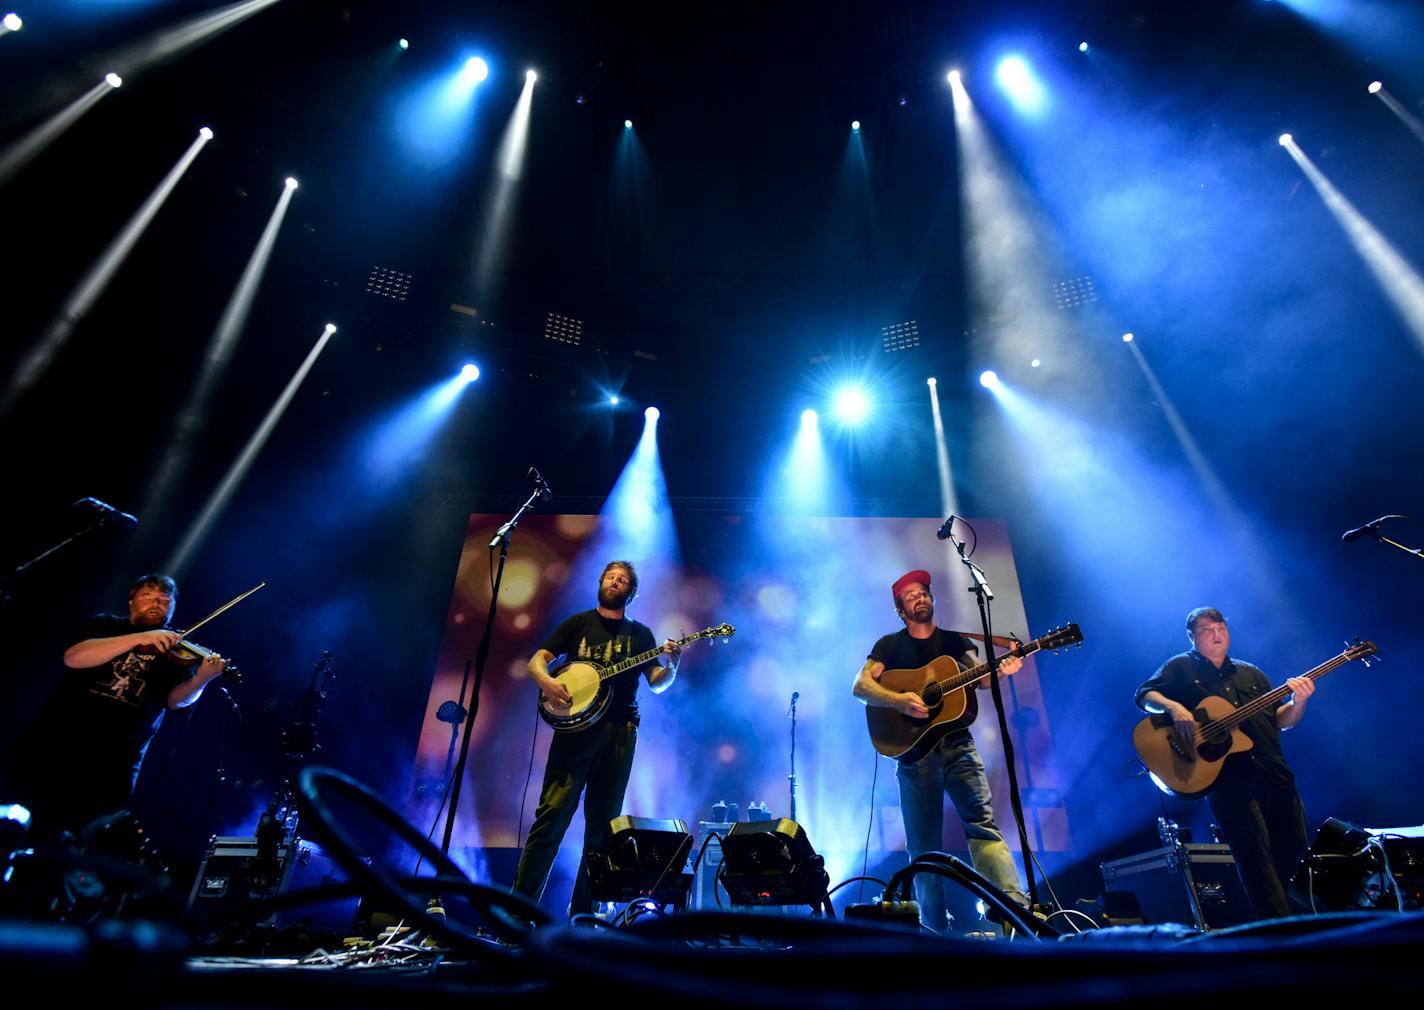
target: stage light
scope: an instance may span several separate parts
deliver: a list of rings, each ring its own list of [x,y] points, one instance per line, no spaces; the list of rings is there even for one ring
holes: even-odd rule
[[[951,85],[956,85],[960,84],[962,80],[961,75],[959,70],[955,69],[948,72],[947,77],[947,82]]]
[[[1288,133],[1282,133],[1278,139],[1279,144],[1282,146],[1286,146],[1292,142],[1292,135]]]
[[[1382,82],[1377,80],[1369,84],[1368,91],[1371,94],[1377,94],[1382,88]]]
[[[532,69],[526,70],[526,82],[533,83],[537,81],[538,77],[537,73]]]
[[[937,386],[937,379],[932,376],[926,379],[928,385],[931,387]]]
[[[116,88],[120,87],[123,82],[121,77],[117,73],[111,72],[106,74],[104,79],[111,87]]]
[[[285,186],[290,190],[295,190],[298,186],[298,181],[293,177],[287,177],[285,181]]]
[[[693,836],[687,832],[685,823],[679,820],[622,815],[610,822],[608,839],[603,851],[591,852],[587,865],[591,899],[597,902],[627,903],[640,899],[651,900],[655,906],[670,905],[676,909],[686,906],[693,875],[685,871],[685,865],[694,845]]]
[[[12,12],[5,15],[3,19],[4,27],[13,32],[20,30],[23,25],[23,21],[17,14]]]
[[[1019,56],[1010,56],[1001,61],[996,72],[996,80],[1018,110],[1031,114],[1041,111],[1046,97],[1043,87],[1036,78],[1027,62]]]
[[[834,413],[837,419],[848,424],[855,424],[865,419],[869,412],[870,402],[864,390],[858,387],[851,386],[842,388],[836,392],[834,399]]]
[[[613,406],[617,406],[620,402],[620,398],[616,395],[610,395],[608,399],[608,403]]]
[[[1134,334],[1131,332],[1127,332],[1122,335],[1122,339],[1124,343],[1131,343],[1134,339]]]
[[[337,331],[337,327],[331,323],[327,323],[324,328],[324,332],[328,334],[333,334]]]
[[[801,418],[801,424],[803,428],[807,428],[816,426],[818,422],[818,413],[813,409],[808,409],[802,411]]]
[[[861,127],[860,120],[853,120],[851,124],[851,128],[853,132],[858,132]]]
[[[214,135],[213,131],[209,128],[207,126],[200,128],[199,133],[204,140],[209,140],[213,139]]]
[[[1039,368],[1041,365],[1041,360],[1037,358],[1033,358],[1031,362],[1031,367],[1035,368]]]
[[[645,418],[648,422],[654,423],[657,422],[660,417],[660,410],[652,405],[644,410]]]
[[[410,45],[409,40],[405,38],[401,38],[398,42],[398,46],[402,51],[408,50]]]
[[[982,372],[979,378],[980,384],[986,388],[994,389],[999,386],[1000,381],[995,371],[991,370],[987,370]]]
[[[808,904],[819,910],[828,900],[829,877],[824,868],[824,859],[815,852],[801,825],[789,819],[782,819],[736,823],[721,841],[723,859],[720,880],[733,904],[754,906]]]
[[[476,56],[466,60],[462,74],[471,83],[478,83],[487,79],[489,75],[489,68],[487,63],[483,58]]]
[[[1078,48],[1080,52],[1085,53],[1089,52],[1089,44],[1085,41],[1079,43]]]
[[[634,127],[631,119],[625,119],[623,126],[624,125],[625,130],[630,130]]]
[[[460,376],[466,383],[471,383],[479,379],[481,373],[479,368],[474,363],[467,363],[460,369]]]

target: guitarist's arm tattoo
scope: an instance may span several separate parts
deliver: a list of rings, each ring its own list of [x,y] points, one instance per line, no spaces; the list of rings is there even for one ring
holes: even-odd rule
[[[885,668],[882,662],[868,658],[853,684],[853,695],[869,706],[895,708],[903,714],[918,718],[927,718],[928,711],[922,699],[912,692],[895,692],[881,685],[879,679]]]

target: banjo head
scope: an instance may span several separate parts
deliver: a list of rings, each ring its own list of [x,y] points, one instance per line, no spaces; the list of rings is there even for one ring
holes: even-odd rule
[[[540,703],[551,714],[563,718],[575,717],[589,709],[597,699],[602,684],[598,668],[589,663],[576,661],[568,664],[558,670],[554,678],[567,689],[571,696],[571,703],[568,707],[551,705],[546,698]]]

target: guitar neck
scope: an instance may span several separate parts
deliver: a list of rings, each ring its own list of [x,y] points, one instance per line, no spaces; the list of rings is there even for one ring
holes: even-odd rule
[[[946,691],[956,690],[975,682],[990,671],[990,663],[986,661],[964,670],[940,682],[942,688]],[[1037,640],[1020,646],[996,658],[1000,661],[1009,658],[1023,658],[1040,650],[1041,646]]]
[[[1237,709],[1234,713],[1216,721],[1216,728],[1223,730],[1233,729],[1266,709],[1274,709],[1292,692],[1288,685],[1282,685]],[[1300,675],[1315,681],[1356,658],[1347,651]]]

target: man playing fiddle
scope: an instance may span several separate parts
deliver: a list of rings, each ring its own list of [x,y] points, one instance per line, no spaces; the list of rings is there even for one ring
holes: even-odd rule
[[[146,574],[130,586],[127,617],[100,613],[82,624],[62,656],[66,671],[58,689],[47,701],[38,719],[11,754],[12,774],[21,801],[33,811],[35,829],[42,837],[79,829],[96,818],[128,806],[145,753],[167,710],[191,706],[228,664],[220,655],[209,654],[196,666],[169,657],[181,636],[170,628],[178,590],[172,577]]]

